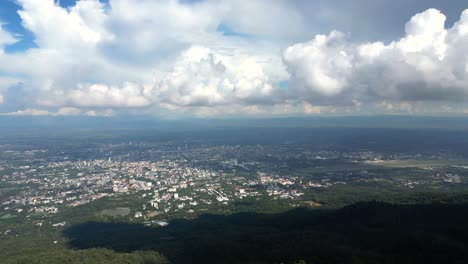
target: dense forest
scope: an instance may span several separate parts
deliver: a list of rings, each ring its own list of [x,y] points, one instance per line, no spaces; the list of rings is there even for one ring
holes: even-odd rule
[[[444,194],[422,193],[414,196],[396,199],[392,202],[373,201],[356,203],[337,209],[320,209],[300,208],[280,213],[259,213],[249,212],[226,215],[205,214],[194,219],[174,219],[167,227],[148,227],[141,224],[133,224],[115,221],[101,222],[88,221],[65,228],[62,235],[68,240],[67,249],[23,249],[15,254],[3,257],[5,263],[202,263],[468,263],[468,195],[464,193],[454,194]]]

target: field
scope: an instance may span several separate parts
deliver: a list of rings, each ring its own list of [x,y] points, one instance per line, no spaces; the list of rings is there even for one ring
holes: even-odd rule
[[[122,216],[126,216],[130,214],[131,210],[130,208],[126,207],[119,207],[121,208],[109,209],[105,209],[100,212],[99,215],[104,216],[117,217]]]
[[[468,161],[462,160],[378,160],[376,161],[369,161],[367,164],[384,167],[393,168],[419,168],[423,169],[430,168],[436,168],[454,166],[468,166]]]
[[[0,219],[7,219],[16,218],[17,216],[9,214],[5,214],[7,215],[0,216]]]

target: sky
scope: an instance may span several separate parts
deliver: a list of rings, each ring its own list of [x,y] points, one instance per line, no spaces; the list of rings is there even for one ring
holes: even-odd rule
[[[0,0],[0,115],[17,116],[149,116],[164,118],[193,117],[220,117],[399,114],[420,115],[468,115],[468,1],[404,0],[274,0],[60,0]]]

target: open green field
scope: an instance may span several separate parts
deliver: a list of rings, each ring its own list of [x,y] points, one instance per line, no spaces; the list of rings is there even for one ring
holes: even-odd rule
[[[126,207],[119,207],[121,208],[110,209],[106,209],[102,210],[99,214],[101,216],[108,216],[113,217],[126,216],[130,214],[131,210],[130,208]]]
[[[377,166],[393,168],[433,168],[438,167],[461,166],[468,166],[468,161],[464,160],[381,160],[377,161],[371,161],[366,164]]]
[[[8,214],[0,216],[0,219],[10,219],[18,217],[16,216],[11,214]]]

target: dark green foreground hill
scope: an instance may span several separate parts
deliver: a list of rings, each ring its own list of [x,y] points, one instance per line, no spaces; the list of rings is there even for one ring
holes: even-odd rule
[[[68,240],[68,249],[57,250],[47,249],[4,258],[2,263],[165,263],[169,261],[173,263],[297,263],[305,261],[307,263],[468,263],[468,204],[450,204],[438,203],[414,205],[400,205],[378,202],[363,202],[350,205],[337,210],[297,209],[278,214],[241,213],[230,215],[204,215],[192,220],[173,220],[169,226],[163,228],[147,227],[141,224],[89,222],[71,226],[65,229],[63,234]]]
[[[142,264],[148,264],[152,263],[156,264],[169,263],[169,261],[155,252],[141,252],[139,251],[131,253],[117,253],[108,249],[89,249],[85,250],[48,250],[38,253],[24,255],[6,259],[5,262],[0,261],[0,263],[49,264],[69,263],[70,264],[80,263],[119,264],[129,263]]]

